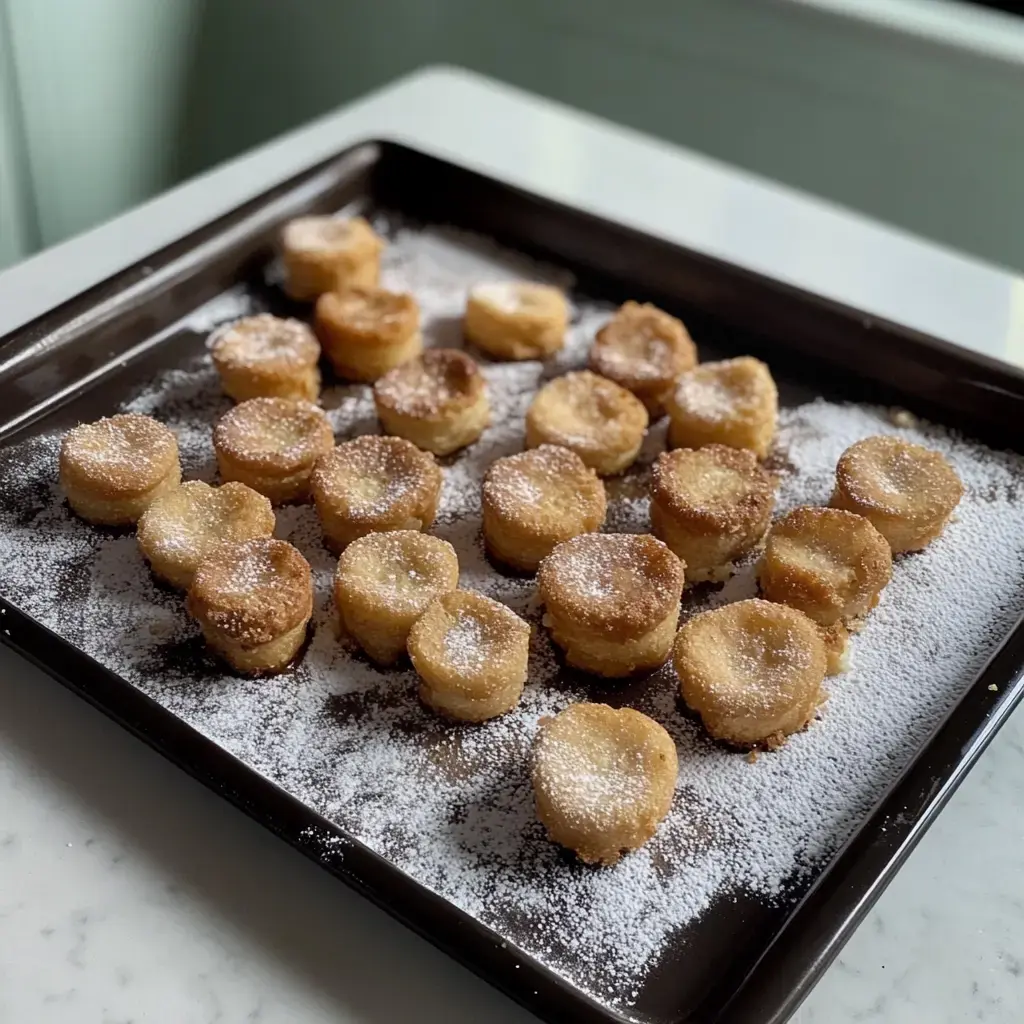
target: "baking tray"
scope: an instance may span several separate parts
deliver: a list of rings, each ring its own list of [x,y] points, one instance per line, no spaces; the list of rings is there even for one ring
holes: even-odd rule
[[[108,413],[156,370],[174,366],[187,346],[201,348],[203,331],[182,318],[225,293],[256,295],[264,309],[295,313],[265,274],[280,223],[301,213],[342,209],[384,210],[411,222],[452,226],[572,272],[577,292],[612,302],[633,298],[651,300],[684,317],[705,356],[746,351],[767,359],[791,402],[818,395],[905,408],[997,447],[1024,450],[1024,374],[1012,367],[528,193],[397,144],[376,141],[355,147],[281,185],[0,340],[1,442],[12,445],[43,431]],[[661,958],[629,1000],[600,999],[421,884],[20,609],[1,568],[3,640],[367,897],[547,1021],[760,1022],[784,1020],[794,1012],[1024,693],[1024,630],[1019,623],[992,642],[989,660],[925,743],[910,751],[888,790],[835,854],[798,874],[772,902],[741,890],[714,902]]]

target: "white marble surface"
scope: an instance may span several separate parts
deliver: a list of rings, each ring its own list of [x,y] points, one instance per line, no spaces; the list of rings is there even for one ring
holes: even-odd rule
[[[199,1024],[246,1021],[286,1024],[426,1022],[524,1022],[532,1018],[311,864],[12,653],[0,648],[0,1024]],[[452,155],[539,191],[707,248],[996,355],[1013,357],[1023,351],[1021,280],[693,156],[457,72],[437,71],[409,80],[0,276],[0,333],[158,244],[347,141],[385,133]],[[1024,1012],[1024,718],[1018,713],[1002,732],[797,1016],[802,1024],[1021,1021]],[[640,175],[646,188],[622,190]]]

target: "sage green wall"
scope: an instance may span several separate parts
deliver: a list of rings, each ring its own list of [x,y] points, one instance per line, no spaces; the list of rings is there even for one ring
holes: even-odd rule
[[[5,10],[0,0],[0,268],[25,256],[38,244],[32,224],[33,203],[27,181],[20,117],[21,113],[17,95],[17,83],[6,26]]]

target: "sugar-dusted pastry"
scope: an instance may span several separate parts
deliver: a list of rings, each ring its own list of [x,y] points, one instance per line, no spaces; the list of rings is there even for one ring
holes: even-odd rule
[[[650,493],[650,511],[653,533],[668,545],[685,564],[687,583],[709,580],[721,581],[731,575],[734,560],[751,551],[761,540],[769,524],[775,498],[775,479],[760,466],[753,451],[713,444],[697,449],[680,448],[660,455],[653,466]]]
[[[152,501],[179,486],[181,474],[177,438],[170,429],[148,416],[128,412],[74,427],[63,437],[59,461],[60,481],[71,508],[85,520],[99,525],[126,525],[135,523]]]
[[[393,665],[405,652],[411,627],[435,599],[456,589],[459,578],[459,566],[454,548],[447,541],[412,530],[366,534],[349,544],[340,557],[334,583],[335,601],[342,624],[348,633],[376,663]]]
[[[642,402],[626,389],[588,370],[566,373],[548,382],[535,395],[526,413],[526,445],[531,448],[544,444],[558,445],[571,449],[590,467],[603,476],[619,473],[635,462],[650,419]]]
[[[291,220],[282,232],[282,259],[285,271],[285,290],[293,298],[305,301],[315,300],[324,293],[355,287],[375,287],[378,283],[380,258],[383,242],[363,217],[345,219],[328,216],[308,216]]]
[[[306,500],[309,496],[310,474],[318,458],[334,446],[333,428],[323,411],[311,403],[299,400],[280,398],[254,398],[236,405],[217,422],[213,434],[213,442],[221,476],[226,481],[239,481],[267,496],[275,504]]]
[[[947,460],[939,453],[892,436],[873,436],[855,443],[841,455],[836,470],[836,483],[831,503],[835,507],[857,513],[867,518],[889,543],[893,553],[921,550],[940,535],[963,494],[963,486],[956,472]]]
[[[505,605],[475,592],[455,590],[434,600],[412,627],[408,641],[409,654],[420,681],[419,694],[424,703],[441,714],[464,721],[479,722],[504,714],[518,704],[526,681],[530,635],[530,626]]]
[[[723,361],[704,363],[681,375],[665,401],[670,420],[668,438],[670,446],[696,448],[713,443],[752,450],[760,459],[766,455],[776,430],[778,399],[776,386],[767,365],[751,357],[739,357]]]
[[[309,326],[295,319],[282,319],[267,313],[241,319],[216,333],[210,343],[211,356],[225,392],[238,402],[257,397],[280,397],[315,401],[319,398],[321,380],[318,365],[320,346]]]
[[[372,532],[399,530],[426,530],[434,521],[444,476],[433,456],[403,438],[365,435],[339,445],[319,460],[312,475],[311,489],[327,546],[338,553],[356,539]]]
[[[495,358],[506,360],[541,359],[562,348],[569,320],[569,308],[564,293],[552,286],[526,281],[485,283],[473,287],[468,294],[464,320],[464,332],[467,340]]]
[[[211,550],[222,543],[237,543],[271,536],[276,525],[270,499],[241,483],[231,482],[216,487],[194,479],[154,500],[138,521],[137,538],[140,548],[156,575],[172,585],[184,589],[190,586],[198,565]]]
[[[198,622],[208,646],[239,672],[247,674],[277,673],[285,669],[303,644],[313,605],[313,586],[310,566],[297,549],[283,540],[263,538],[239,543],[226,543],[215,548],[200,562],[188,592],[186,605],[189,612]]]
[[[819,631],[824,643],[827,657],[826,675],[831,676],[840,674],[847,671],[849,667],[849,632],[843,622],[838,621],[826,626],[818,625]]]
[[[489,423],[490,407],[485,379],[475,361],[461,351],[452,349],[429,349],[419,356],[391,370],[377,381],[374,387],[374,400],[377,413],[385,432],[408,439],[421,448],[440,456],[447,455],[476,441]]]
[[[605,519],[607,503],[604,485],[593,469],[588,468],[576,453],[564,447],[544,444],[539,447],[498,459],[487,470],[482,487],[482,523],[487,550],[493,558],[518,570],[532,572],[557,544],[572,537],[600,529]]]
[[[591,369],[632,392],[643,402],[651,417],[660,416],[664,409],[664,400],[681,374],[693,368],[697,361],[696,348],[682,322],[653,305],[626,301],[611,320],[598,331],[590,352],[589,363]]]
[[[564,650],[568,664],[604,677],[623,677],[657,668],[667,659],[675,634],[684,579],[683,565],[666,545],[649,535],[591,533],[578,536],[559,544],[540,564],[537,579],[539,595],[547,610],[543,620],[556,644]]]
[[[787,606],[756,599],[737,602],[694,616],[683,625],[675,642],[673,660],[684,701],[702,720],[711,737],[742,747],[759,746],[778,747],[788,736],[807,727],[824,697],[822,685],[828,663],[825,645],[817,625],[801,612]]]
[[[674,741],[660,724],[632,708],[615,709],[605,704],[577,703],[540,722],[533,749],[533,783],[538,817],[553,841],[575,852],[583,862],[612,865],[624,854],[647,843],[671,807],[677,779],[678,761]]]
[[[315,312],[315,328],[323,349],[338,376],[346,380],[373,382],[395,367],[417,356],[423,350],[419,308],[412,294],[393,292],[378,288],[359,288],[340,293],[325,293],[317,302]]]

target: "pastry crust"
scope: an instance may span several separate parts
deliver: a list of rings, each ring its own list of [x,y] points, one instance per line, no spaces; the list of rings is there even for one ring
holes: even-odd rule
[[[477,285],[469,291],[464,318],[464,332],[468,341],[495,358],[505,360],[541,359],[562,348],[569,320],[569,308],[564,294],[555,287],[527,281],[512,282],[494,282]]]
[[[379,279],[380,254],[384,243],[363,217],[345,219],[329,216],[307,216],[290,221],[282,232],[281,247],[286,279],[284,289],[293,299],[310,302],[325,293],[356,287],[375,288]]]

